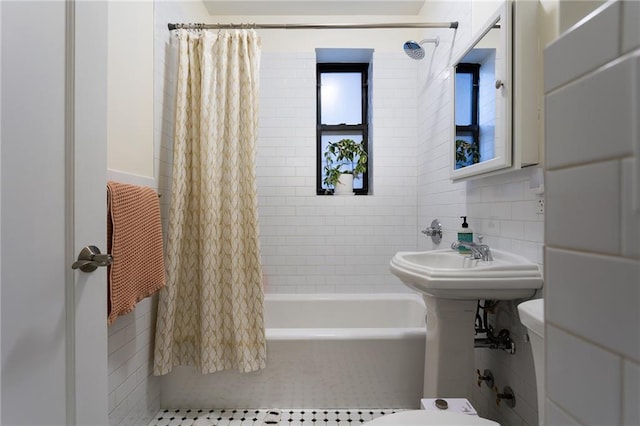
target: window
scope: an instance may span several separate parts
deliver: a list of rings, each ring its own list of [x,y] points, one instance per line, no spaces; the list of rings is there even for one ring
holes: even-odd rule
[[[351,139],[357,142],[362,142],[366,152],[369,152],[368,145],[368,63],[318,63],[317,69],[317,194],[332,194],[333,188],[324,184],[324,170],[326,163],[324,154],[328,143],[338,141],[342,139]],[[366,171],[354,181],[354,193],[359,194],[367,194],[368,190],[370,166]]]
[[[456,150],[456,169],[471,165],[479,162],[480,154],[479,125],[478,99],[479,97],[479,76],[480,64],[461,63],[456,67],[455,98]]]

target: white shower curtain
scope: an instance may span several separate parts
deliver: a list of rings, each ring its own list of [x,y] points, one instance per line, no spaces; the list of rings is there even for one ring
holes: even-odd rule
[[[265,368],[266,346],[263,317],[263,294],[258,233],[257,201],[255,177],[255,157],[257,133],[260,40],[254,30],[210,31],[177,30],[175,35],[179,46],[179,57],[174,139],[174,157],[172,191],[167,248],[167,286],[160,292],[154,355],[154,375],[166,374],[176,365],[193,365],[203,373],[231,369],[247,372]]]

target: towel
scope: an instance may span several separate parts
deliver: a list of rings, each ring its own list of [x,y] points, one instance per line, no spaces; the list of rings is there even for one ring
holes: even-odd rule
[[[151,188],[109,181],[107,185],[107,235],[108,253],[113,254],[113,261],[108,270],[108,325],[112,324],[118,316],[131,312],[139,301],[153,294],[165,285],[165,272],[163,256],[163,248],[159,201],[157,193]]]

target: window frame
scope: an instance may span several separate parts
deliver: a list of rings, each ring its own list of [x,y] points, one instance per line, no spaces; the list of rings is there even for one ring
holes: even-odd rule
[[[324,132],[349,133],[361,133],[365,152],[369,153],[369,71],[370,63],[353,62],[355,63],[316,63],[316,80],[317,92],[316,99],[317,103],[316,126],[316,158],[317,162],[316,179],[316,195],[328,195],[333,194],[333,190],[323,188],[322,183],[323,162],[322,141],[322,136]],[[361,109],[362,115],[361,120],[361,124],[322,124],[321,109],[322,104],[321,99],[321,75],[328,73],[347,73],[361,73]],[[368,154],[367,165],[367,170],[362,175],[362,188],[354,189],[355,195],[367,195],[369,191],[370,156]]]
[[[479,84],[480,64],[472,63],[461,63],[456,66],[456,74],[472,74],[471,111],[471,125],[461,125],[455,124],[456,139],[460,136],[471,136],[472,142],[480,153],[480,146],[479,133],[480,129],[479,124]]]

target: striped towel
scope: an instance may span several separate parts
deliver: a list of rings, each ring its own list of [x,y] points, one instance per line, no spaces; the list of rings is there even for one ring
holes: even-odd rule
[[[151,188],[109,181],[107,185],[107,231],[108,253],[113,254],[113,261],[108,270],[108,324],[111,325],[117,317],[130,312],[134,309],[137,302],[153,294],[165,285],[165,272],[164,267],[162,234],[158,194]]]

